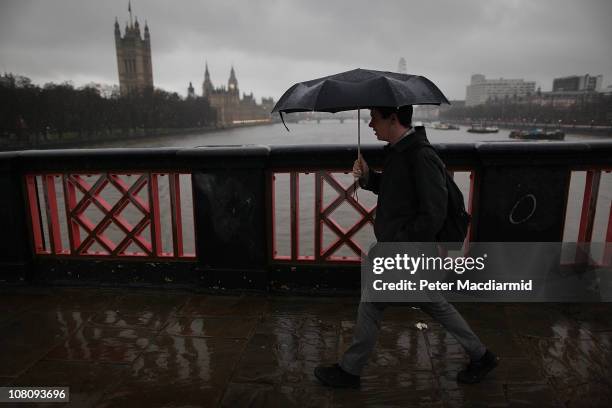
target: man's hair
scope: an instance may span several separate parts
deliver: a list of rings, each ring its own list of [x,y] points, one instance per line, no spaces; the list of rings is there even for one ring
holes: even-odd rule
[[[413,112],[413,108],[411,105],[407,105],[398,108],[394,107],[373,107],[372,109],[378,110],[383,118],[386,119],[390,117],[394,113],[396,114],[399,122],[402,126],[407,127],[411,126]]]

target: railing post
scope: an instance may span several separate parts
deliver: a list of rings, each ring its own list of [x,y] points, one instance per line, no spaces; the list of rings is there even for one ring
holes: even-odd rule
[[[266,208],[267,197],[266,184],[266,168],[269,151],[267,147],[250,147],[246,149],[240,146],[222,148],[217,156],[210,157],[201,170],[194,170],[192,174],[193,199],[197,256],[200,270],[199,283],[205,287],[263,289],[267,289],[267,263],[268,259],[267,224],[268,212]]]
[[[0,154],[0,283],[10,283],[25,282],[32,264],[33,256],[28,230],[27,211],[23,179],[18,162],[18,153],[9,152]]]
[[[586,175],[585,188],[584,192],[582,210],[581,214],[579,232],[577,242],[584,243],[591,242],[596,210],[601,177],[601,171],[588,170]]]
[[[477,147],[482,166],[479,183],[477,219],[472,229],[472,240],[485,242],[562,242],[566,207],[568,198],[567,193],[570,180],[570,171],[561,158],[547,152],[536,159],[531,157],[540,146],[483,144]]]

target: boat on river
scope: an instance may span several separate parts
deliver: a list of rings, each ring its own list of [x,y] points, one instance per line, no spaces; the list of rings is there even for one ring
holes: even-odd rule
[[[472,124],[472,127],[469,129],[467,129],[467,132],[474,133],[497,133],[499,132],[499,128],[495,126],[488,126],[481,124]]]
[[[454,125],[452,124],[440,122],[433,122],[430,127],[434,129],[441,130],[460,130],[459,126]]]
[[[538,128],[527,130],[515,130],[510,132],[509,137],[514,139],[535,140],[564,140],[565,135],[563,131],[559,130],[548,131],[544,129]]]

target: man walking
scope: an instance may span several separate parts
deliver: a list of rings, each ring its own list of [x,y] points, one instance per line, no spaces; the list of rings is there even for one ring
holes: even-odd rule
[[[448,197],[444,164],[433,149],[421,147],[429,144],[423,127],[411,127],[412,105],[399,108],[372,108],[370,126],[379,140],[386,141],[383,173],[372,171],[361,156],[354,162],[353,173],[362,187],[378,194],[378,199],[374,231],[378,242],[434,242],[446,218]],[[366,302],[362,300],[359,305],[352,343],[337,365],[316,367],[314,374],[323,384],[338,388],[357,388],[360,384],[360,377],[375,346],[384,310],[388,304]],[[477,383],[498,364],[499,359],[485,347],[456,309],[439,294],[435,294],[431,302],[419,304],[420,308],[441,324],[462,346],[470,358],[470,364],[456,375],[458,381],[464,383]]]

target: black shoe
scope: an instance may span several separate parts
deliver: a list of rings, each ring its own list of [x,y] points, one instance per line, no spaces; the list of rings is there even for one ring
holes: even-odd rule
[[[485,354],[478,360],[470,362],[466,368],[458,373],[457,378],[458,383],[472,384],[480,382],[486,375],[486,374],[497,366],[499,362],[499,358],[489,350],[486,350]]]
[[[314,373],[315,377],[323,384],[334,388],[360,388],[360,377],[355,375],[350,374],[343,370],[337,363],[331,366],[320,366],[315,368]]]

